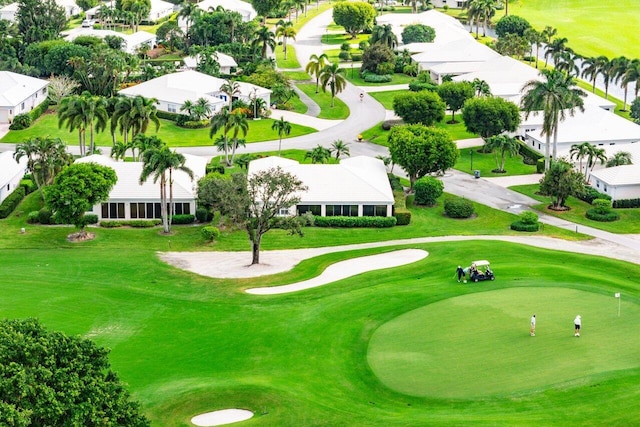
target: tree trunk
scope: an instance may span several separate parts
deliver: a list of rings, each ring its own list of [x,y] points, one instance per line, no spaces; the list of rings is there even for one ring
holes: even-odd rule
[[[252,243],[252,261],[251,265],[255,265],[259,264],[260,246],[260,244],[261,236],[256,236],[254,241]]]
[[[169,228],[167,210],[166,184],[166,177],[163,172],[160,182],[161,188],[160,192],[161,206],[161,214],[163,225],[163,231],[168,234],[170,232]]]
[[[173,186],[172,188],[173,183],[172,176],[172,168],[169,168],[169,211],[168,215],[169,215],[168,221],[169,231],[172,223],[172,218],[174,213],[173,192]]]
[[[546,134],[545,149],[545,171],[548,171],[550,168],[550,137],[549,133]]]
[[[552,158],[555,162],[557,159],[557,149],[558,129],[558,125],[557,123],[554,130],[553,149],[553,154]]]
[[[626,111],[627,97],[627,85],[625,85],[624,90],[624,96],[623,109],[621,111],[625,112]]]

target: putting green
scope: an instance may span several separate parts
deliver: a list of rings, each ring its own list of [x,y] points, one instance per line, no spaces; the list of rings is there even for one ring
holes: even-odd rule
[[[637,325],[640,318],[640,306],[622,300],[621,314],[618,318],[618,302],[613,296],[562,288],[533,288],[527,287],[474,293],[441,301],[404,314],[381,326],[371,338],[367,358],[373,371],[383,384],[400,393],[416,396],[451,398],[473,398],[535,392],[554,386],[569,386],[585,382],[592,375],[640,366],[640,340],[637,336]],[[573,337],[573,318],[580,313],[583,320],[583,331],[580,338]],[[538,319],[536,337],[529,336],[529,320],[534,312]]]

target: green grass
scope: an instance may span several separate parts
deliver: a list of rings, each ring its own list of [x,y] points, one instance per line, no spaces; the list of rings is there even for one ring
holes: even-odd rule
[[[299,97],[295,97],[288,101],[288,103],[293,107],[292,111],[302,114],[305,114],[308,110],[308,109],[307,105],[302,102]],[[277,116],[277,112],[273,112],[272,116]]]
[[[29,128],[21,131],[10,131],[0,142],[9,143],[18,143],[30,138],[38,136],[45,136],[58,137],[71,145],[77,145],[77,132],[68,132],[65,128],[59,129],[57,125],[57,116],[53,114],[45,114]],[[179,127],[173,122],[166,120],[161,120],[161,125],[157,135],[170,146],[174,147],[183,146],[203,146],[212,145],[212,141],[209,137],[209,129],[187,129]],[[277,134],[271,130],[272,119],[263,119],[257,121],[249,120],[249,130],[245,139],[249,143],[277,139]],[[292,123],[292,129],[289,137],[299,136],[315,132],[314,129]],[[98,146],[112,146],[111,137],[108,131],[96,135],[95,140]],[[154,134],[155,128],[151,127],[147,134]]]
[[[297,81],[306,81],[310,80],[311,77],[306,72],[302,71],[282,71],[283,74],[292,80]]]
[[[354,38],[347,34],[323,34],[320,41],[324,44],[333,45],[341,45],[342,43],[347,42],[352,45],[358,45],[362,41],[368,41],[371,35],[367,34],[359,34]]]
[[[443,121],[435,123],[434,126],[445,130],[449,133],[454,141],[459,140],[473,138],[479,136],[466,131],[465,125],[461,121],[454,124],[445,123],[451,119],[451,115],[447,115]],[[361,133],[364,140],[380,145],[387,146],[387,143],[389,131],[382,130],[382,122],[377,124]],[[372,96],[377,93],[370,93]]]
[[[404,90],[395,90],[397,91],[392,91],[372,92],[368,94],[375,99],[383,105],[385,109],[389,110],[393,110],[393,101],[396,96],[408,92]]]
[[[466,173],[472,174],[474,170],[481,170],[481,177],[494,177],[520,175],[531,174],[536,173],[536,166],[524,164],[522,160],[522,156],[518,155],[510,157],[507,153],[505,163],[505,167],[506,173],[496,173],[491,171],[497,168],[495,158],[495,154],[478,152],[479,147],[468,148],[460,149],[460,156],[454,168]],[[471,167],[471,152],[473,152],[473,167]]]
[[[277,64],[278,67],[282,69],[297,69],[301,67],[296,55],[295,49],[290,40],[287,45],[287,58],[285,61],[284,57],[283,46],[281,45],[276,46],[275,52]]]
[[[329,62],[334,63],[348,64],[352,61],[348,60],[344,60],[339,58],[339,55],[341,51],[340,49],[328,49],[323,51],[327,56]],[[362,54],[362,50],[353,48],[350,52],[352,54]]]
[[[614,2],[603,2],[599,0],[545,0],[529,1],[519,0],[509,4],[509,12],[527,19],[536,29],[541,30],[548,25],[558,29],[558,36],[568,38],[570,47],[583,56],[594,56],[605,55],[610,58],[623,55],[632,58],[640,58],[640,47],[637,42],[636,30],[640,25],[640,3],[634,0],[622,0]],[[503,15],[498,13],[496,19]]]
[[[588,209],[593,207],[587,203],[574,197],[568,197],[566,205],[572,209],[565,211],[555,211],[547,208],[550,203],[550,198],[536,194],[540,186],[537,184],[509,187],[513,190],[521,193],[540,201],[541,203],[532,207],[541,212],[579,224],[588,226],[614,233],[625,234],[636,234],[640,233],[640,208],[626,209],[618,209],[614,210],[621,216],[619,220],[612,222],[600,222],[591,220],[586,218],[585,214]]]
[[[365,82],[361,77],[359,73],[359,69],[356,68],[354,73],[352,74],[350,70],[347,70],[347,67],[343,67],[345,70],[345,77],[353,84],[357,86],[384,86],[389,85],[408,84],[416,78],[400,73],[395,73],[392,77],[392,81],[384,83],[375,83]]]
[[[317,118],[326,119],[334,119],[332,120],[346,119],[349,115],[350,111],[347,105],[337,97],[334,98],[334,107],[331,107],[331,95],[330,91],[324,92],[321,89],[317,95],[315,92],[316,87],[315,83],[309,83],[307,84],[297,84],[297,87],[310,97],[320,106],[321,110],[320,114]]]
[[[403,394],[435,398],[472,399],[534,393],[551,385],[566,386],[588,377],[640,367],[640,360],[634,356],[640,348],[640,341],[627,339],[633,332],[634,325],[629,324],[629,319],[640,319],[640,306],[626,299],[620,307],[624,317],[617,317],[617,302],[611,295],[560,287],[537,287],[529,286],[473,293],[444,300],[422,307],[400,316],[381,326],[372,336],[367,358],[373,370],[386,386]],[[574,337],[573,318],[579,313],[587,313],[588,322],[579,339]],[[529,317],[535,313],[538,320],[536,337],[529,336]],[[438,325],[425,334],[424,325]]]

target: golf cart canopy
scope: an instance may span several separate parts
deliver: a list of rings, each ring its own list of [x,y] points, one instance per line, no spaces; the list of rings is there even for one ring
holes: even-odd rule
[[[477,261],[473,261],[472,264],[474,264],[478,267],[485,266],[489,266],[490,264],[488,260],[479,260]]]

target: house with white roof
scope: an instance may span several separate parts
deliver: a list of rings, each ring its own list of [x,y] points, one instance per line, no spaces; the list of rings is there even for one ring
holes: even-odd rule
[[[461,39],[469,39],[473,40],[473,37],[457,19],[436,10],[431,10],[416,14],[392,13],[386,13],[375,18],[378,25],[392,25],[393,32],[397,37],[399,42],[402,42],[401,34],[405,27],[409,25],[420,24],[432,27],[435,31],[435,38],[433,42],[427,44],[444,44]],[[402,50],[406,47],[401,44],[399,49]],[[414,51],[419,53],[419,50]]]
[[[0,19],[5,20],[12,22],[15,22],[19,6],[17,2],[13,3],[11,3],[6,5],[1,8],[0,9]]]
[[[236,12],[241,15],[243,22],[247,22],[251,21],[257,17],[257,13],[253,7],[253,5],[248,2],[237,0],[204,0],[196,4],[202,10],[206,12],[221,7],[226,10]],[[180,26],[186,25],[182,19],[178,22]]]
[[[249,163],[248,172],[249,176],[263,170],[279,167],[300,179],[308,189],[300,195],[300,202],[295,206],[281,212],[282,215],[301,215],[307,212],[320,216],[392,216],[394,199],[384,164],[380,159],[364,156],[360,156],[342,159],[339,164],[302,164],[293,160],[273,156],[255,160]]]
[[[640,164],[632,164],[600,169],[592,171],[590,175],[590,180],[591,186],[600,192],[611,196],[612,200],[636,199],[640,198]]]
[[[148,98],[156,98],[160,102],[157,106],[158,110],[174,113],[180,113],[180,109],[186,101],[196,102],[200,98],[206,99],[210,102],[214,115],[229,103],[228,96],[219,89],[228,81],[226,80],[195,71],[190,70],[165,75],[119,91],[122,95],[134,97],[139,95]],[[270,105],[270,90],[246,82],[238,82],[240,93],[233,97],[250,104],[254,97],[263,99],[266,105]]]
[[[152,176],[140,185],[139,181],[143,167],[143,162],[123,162],[101,155],[91,155],[77,159],[75,163],[96,163],[114,169],[118,179],[110,193],[107,201],[94,206],[91,212],[97,215],[100,220],[107,219],[161,219],[160,185],[159,181],[154,183]],[[185,154],[186,160],[185,164],[194,174],[193,182],[184,171],[176,170],[172,172],[173,188],[174,214],[195,214],[197,194],[197,181],[205,175],[207,160],[202,157]],[[167,194],[169,194],[169,189],[167,184]]]
[[[157,44],[157,40],[156,35],[142,30],[132,34],[127,34],[110,30],[87,28],[75,28],[64,33],[66,41],[72,41],[81,36],[90,36],[102,39],[108,36],[113,36],[120,37],[123,41],[122,50],[131,54],[135,54],[141,46],[146,45],[153,49]]]
[[[56,0],[56,4],[64,9],[66,17],[68,18],[72,16],[79,15],[83,10],[76,4],[74,0]],[[15,22],[17,13],[20,5],[16,2],[10,4],[6,5],[0,9],[0,19],[9,20],[7,21]]]
[[[218,63],[220,67],[220,74],[231,74],[232,72],[238,65],[234,58],[226,54],[219,52],[215,52],[215,59]],[[195,70],[200,62],[200,54],[195,56],[188,56],[183,59],[185,69]]]
[[[162,18],[166,17],[170,15],[174,12],[175,4],[162,0],[151,0],[151,8],[146,20],[150,21],[155,22]]]
[[[441,8],[446,6],[450,8],[460,9],[464,7],[466,0],[431,0],[431,2],[434,7]]]
[[[29,112],[43,102],[47,100],[48,92],[47,94],[48,81],[7,71],[0,71],[0,123],[11,123],[16,115],[20,114],[24,114]]]
[[[6,151],[1,153],[0,154],[0,204],[18,187],[20,186],[20,182],[25,174],[27,167],[27,160],[26,156],[21,157],[18,163],[14,158],[14,152],[10,151]]]

